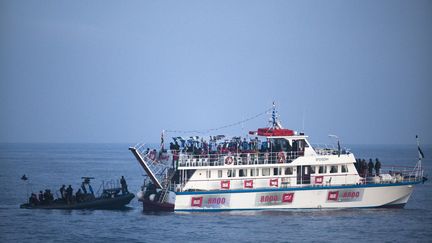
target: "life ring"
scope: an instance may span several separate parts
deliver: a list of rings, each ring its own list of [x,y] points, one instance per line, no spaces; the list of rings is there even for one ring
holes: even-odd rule
[[[156,158],[156,153],[153,151],[150,152],[148,158],[149,156],[149,159],[154,161]]]
[[[225,164],[227,165],[231,165],[233,162],[233,157],[231,156],[229,156],[225,158]]]
[[[279,152],[278,155],[278,162],[280,163],[284,163],[286,159],[285,156],[286,155],[282,152]]]

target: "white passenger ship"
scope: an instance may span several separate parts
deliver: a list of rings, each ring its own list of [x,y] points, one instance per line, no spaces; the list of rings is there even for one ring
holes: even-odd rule
[[[254,135],[250,142],[236,138],[229,140],[220,140],[221,136],[215,137],[208,143],[203,141],[199,148],[194,143],[197,139],[191,138],[189,146],[178,146],[167,151],[158,151],[146,149],[142,144],[129,148],[147,173],[149,179],[138,194],[139,200],[143,202],[144,210],[184,211],[252,210],[343,208],[394,207],[402,208],[408,201],[415,185],[424,181],[420,155],[417,165],[412,168],[404,167],[400,169],[380,170],[373,172],[358,171],[358,167],[353,153],[340,148],[339,141],[337,148],[313,148],[306,135],[282,128],[273,105],[272,124],[267,128],[262,128],[250,133]],[[173,159],[175,163],[173,169],[171,165]],[[168,164],[162,161],[169,160]],[[258,141],[263,141],[260,146]]]

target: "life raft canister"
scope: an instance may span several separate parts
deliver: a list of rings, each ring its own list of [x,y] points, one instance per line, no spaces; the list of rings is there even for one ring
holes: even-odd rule
[[[278,162],[280,163],[284,163],[286,159],[285,156],[284,152],[279,152],[278,155]]]
[[[231,156],[229,156],[225,158],[225,164],[227,165],[231,165],[233,162],[233,157]]]

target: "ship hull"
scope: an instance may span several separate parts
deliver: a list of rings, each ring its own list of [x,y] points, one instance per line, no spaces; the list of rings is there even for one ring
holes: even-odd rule
[[[155,202],[148,200],[141,200],[143,204],[143,211],[150,212],[148,211],[155,212],[170,212],[174,211],[174,209],[175,205],[170,203],[161,203]]]
[[[188,192],[176,192],[175,211],[210,211],[233,210],[269,210],[292,209],[350,208],[403,208],[408,201],[415,185],[420,182],[407,182],[403,183],[335,186],[319,186],[295,188],[287,188],[236,190]]]

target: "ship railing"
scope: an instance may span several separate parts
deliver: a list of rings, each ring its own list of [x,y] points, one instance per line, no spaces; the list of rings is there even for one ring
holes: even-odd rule
[[[339,151],[337,147],[335,145],[323,144],[313,144],[312,146],[315,152],[319,155],[338,155]],[[349,153],[348,149],[346,148],[341,148],[340,154],[345,154]]]
[[[381,168],[378,173],[374,170],[371,174],[367,171],[361,172],[360,170],[359,175],[362,177],[361,182],[363,184],[372,184],[389,183],[412,182],[419,182],[423,180],[423,169],[418,167],[402,166],[393,166],[389,165]]]
[[[168,163],[170,157],[169,156],[166,151],[164,152],[153,150],[148,149],[145,144],[137,143],[134,147],[146,162],[153,173],[159,177],[165,175],[166,172],[169,166]]]
[[[200,154],[196,155],[196,154],[181,153],[177,155],[178,163],[179,167],[188,167],[211,166],[236,165],[246,165],[269,164],[286,163],[290,163],[297,158],[304,155],[304,151],[293,151],[289,152],[263,152],[229,153],[220,154],[218,153]]]

